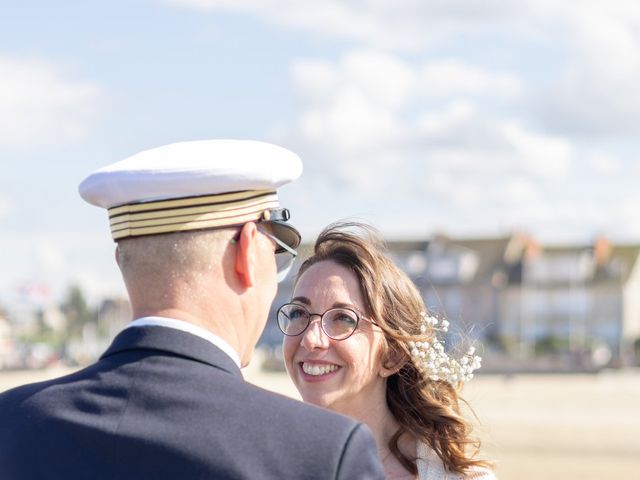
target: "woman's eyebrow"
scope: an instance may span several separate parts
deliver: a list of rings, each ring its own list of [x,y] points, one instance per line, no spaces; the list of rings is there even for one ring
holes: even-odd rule
[[[302,296],[298,296],[291,299],[291,303],[297,302],[302,303],[307,305],[311,305],[311,301],[306,297]]]
[[[331,308],[347,308],[355,311],[362,314],[361,310],[356,306],[354,304],[342,302],[334,302]],[[306,305],[311,307],[311,301],[309,298],[302,296],[297,296],[292,298],[290,302],[293,303],[298,303]]]
[[[354,305],[349,303],[341,302],[334,302],[333,307],[334,308],[346,308],[354,310],[359,312],[360,310],[359,308]]]

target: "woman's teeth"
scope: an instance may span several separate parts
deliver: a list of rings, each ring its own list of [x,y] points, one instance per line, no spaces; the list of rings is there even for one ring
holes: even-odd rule
[[[321,365],[316,364],[302,363],[302,369],[306,374],[315,376],[324,375],[332,372],[340,368],[336,365],[325,364]]]

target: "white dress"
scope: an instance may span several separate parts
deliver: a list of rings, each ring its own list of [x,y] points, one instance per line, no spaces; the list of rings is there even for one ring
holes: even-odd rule
[[[446,470],[442,461],[434,450],[424,443],[418,442],[417,449],[417,458],[418,478],[421,480],[496,480],[494,473],[490,470],[485,468],[477,467],[472,468],[468,473],[463,476]]]

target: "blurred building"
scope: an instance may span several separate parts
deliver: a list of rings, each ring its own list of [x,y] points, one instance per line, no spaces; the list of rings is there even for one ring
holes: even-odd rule
[[[4,312],[0,309],[0,370],[6,368],[12,368],[19,363],[19,357],[16,344],[12,334],[12,327]]]
[[[132,313],[130,304],[128,300],[124,298],[110,298],[102,301],[98,309],[97,317],[98,329],[102,332],[104,337],[106,337],[110,340],[114,338],[132,319]]]
[[[115,336],[131,321],[131,308],[128,300],[121,298],[108,298],[102,300],[96,311],[95,320],[83,325],[79,337],[69,340],[66,345],[66,354],[69,361],[78,365],[84,365],[90,363],[100,356],[110,344]]]
[[[521,352],[530,354],[532,349],[557,346],[575,354],[596,355],[591,360],[600,363],[624,364],[633,362],[634,343],[640,338],[640,246],[613,246],[606,238],[600,237],[592,244],[554,247],[548,246],[532,250],[525,256],[522,283],[519,289],[514,287],[509,288],[510,301],[505,303],[500,333],[503,338],[518,338]]]
[[[519,285],[522,279],[523,257],[529,239],[521,235],[488,239],[453,239],[443,235],[438,235],[425,242],[389,242],[390,254],[398,264],[413,280],[422,293],[426,306],[431,312],[447,317],[451,324],[448,343],[454,343],[461,338],[483,339],[492,338],[499,334],[505,291],[511,285]]]

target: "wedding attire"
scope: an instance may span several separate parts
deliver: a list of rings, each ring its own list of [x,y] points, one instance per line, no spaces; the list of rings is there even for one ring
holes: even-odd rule
[[[417,450],[417,458],[418,476],[419,480],[496,480],[494,473],[489,469],[477,467],[471,469],[467,474],[463,475],[450,472],[446,470],[444,464],[436,452],[427,445],[418,441]]]

